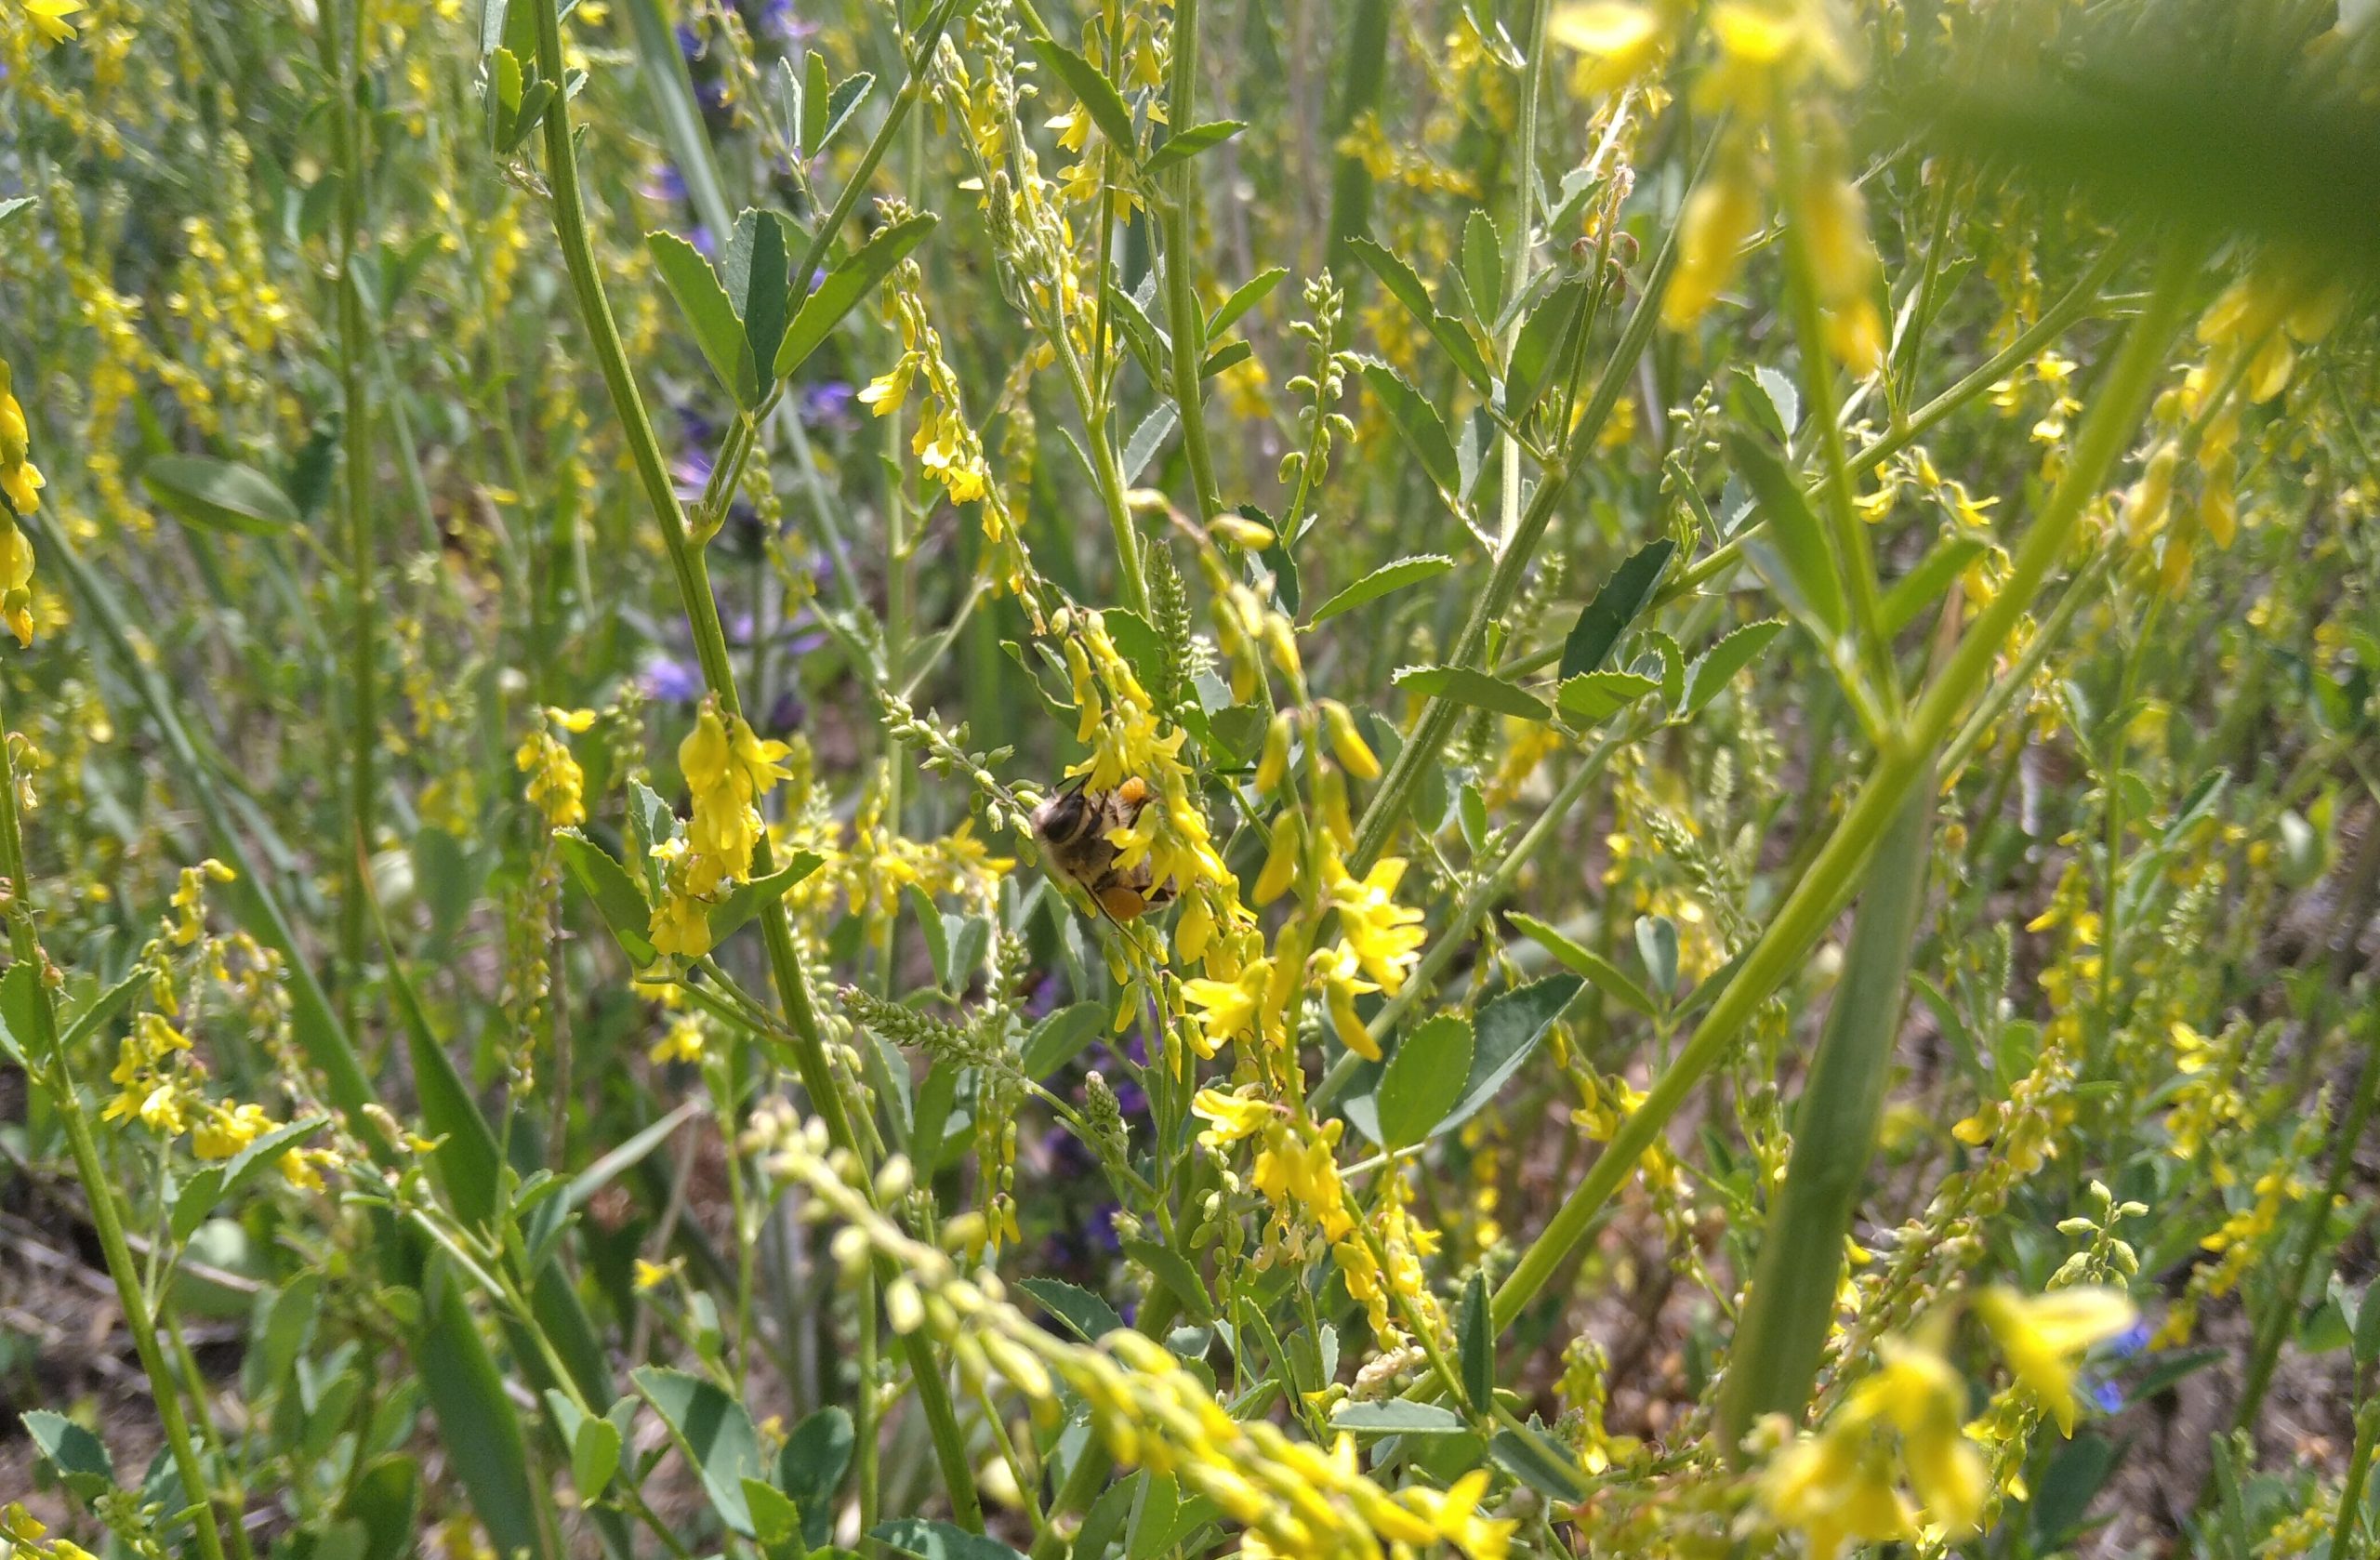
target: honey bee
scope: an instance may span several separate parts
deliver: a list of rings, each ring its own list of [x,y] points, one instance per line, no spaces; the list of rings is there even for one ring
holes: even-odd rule
[[[1112,831],[1131,826],[1153,796],[1145,782],[1134,775],[1109,792],[1092,792],[1080,784],[1061,791],[1036,807],[1029,822],[1046,851],[1051,868],[1080,884],[1110,917],[1123,923],[1173,901],[1177,892],[1172,880],[1154,885],[1147,862],[1121,871],[1116,866],[1117,850],[1106,838]]]

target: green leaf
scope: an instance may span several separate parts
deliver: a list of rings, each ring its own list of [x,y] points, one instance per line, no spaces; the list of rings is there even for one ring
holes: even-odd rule
[[[947,1522],[913,1518],[904,1518],[882,1523],[871,1529],[868,1537],[897,1552],[922,1560],[1025,1560],[1019,1552],[998,1540],[970,1533]]]
[[[1374,1095],[1382,1145],[1394,1149],[1424,1142],[1455,1104],[1469,1078],[1474,1043],[1472,1025],[1458,1014],[1439,1014],[1417,1027],[1403,1039],[1387,1061]]]
[[[1492,1324],[1485,1269],[1474,1269],[1465,1288],[1458,1323],[1458,1340],[1464,1389],[1475,1413],[1488,1414],[1493,1408],[1496,1335]]]
[[[1558,1449],[1553,1442],[1533,1429],[1523,1431],[1508,1427],[1501,1430],[1490,1439],[1489,1451],[1494,1460],[1519,1481],[1552,1499],[1572,1503],[1585,1499],[1589,1491],[1572,1459]]]
[[[1558,284],[1527,313],[1506,366],[1503,403],[1509,416],[1518,417],[1527,414],[1565,353],[1582,318],[1590,291],[1585,277],[1571,277]]]
[[[38,978],[31,961],[17,959],[0,977],[0,1049],[19,1068],[28,1068],[29,1049],[38,1034]]]
[[[1474,668],[1451,666],[1401,668],[1392,679],[1395,685],[1435,698],[1446,698],[1461,704],[1522,719],[1546,722],[1553,714],[1543,701],[1515,684]]]
[[[1820,529],[1797,480],[1767,444],[1739,429],[1729,429],[1725,439],[1729,458],[1751,489],[1768,523],[1769,535],[1802,608],[1831,636],[1840,636],[1847,620],[1843,587]]]
[[[731,1530],[747,1539],[755,1536],[750,1514],[742,1483],[762,1473],[757,1434],[746,1408],[710,1382],[676,1369],[646,1366],[630,1372],[632,1382],[668,1423],[672,1437],[698,1474],[715,1511]]]
[[[1783,619],[1766,619],[1741,627],[1724,637],[1696,660],[1689,671],[1686,698],[1679,713],[1690,716],[1707,705],[1732,679],[1760,654],[1785,627]]]
[[[1620,566],[1583,610],[1566,639],[1558,674],[1563,681],[1601,668],[1631,623],[1643,612],[1677,547],[1673,539],[1663,536],[1640,549]]]
[[[1029,1277],[1017,1280],[1016,1284],[1088,1343],[1095,1343],[1103,1337],[1125,1326],[1120,1317],[1105,1301],[1072,1284],[1047,1277]]]
[[[1170,1248],[1148,1239],[1129,1239],[1121,1242],[1125,1255],[1148,1269],[1160,1284],[1173,1294],[1195,1322],[1204,1325],[1213,1320],[1211,1300],[1192,1264]]]
[[[1465,1090],[1450,1113],[1435,1128],[1439,1134],[1454,1129],[1485,1107],[1531,1054],[1546,1032],[1575,998],[1582,983],[1572,975],[1554,975],[1503,992],[1477,1008],[1474,1023],[1475,1036],[1470,1076]]]
[[[1154,176],[1232,138],[1246,127],[1243,121],[1223,120],[1193,126],[1169,138],[1143,163],[1143,173]]]
[[[1137,140],[1130,110],[1110,80],[1084,56],[1048,36],[1033,38],[1032,46],[1042,61],[1081,102],[1099,129],[1125,158],[1131,159],[1137,154]]]
[[[787,327],[788,294],[788,264],[783,219],[774,212],[747,209],[741,215],[726,258],[724,286],[740,317],[753,364],[773,364]],[[757,385],[747,406],[757,405],[764,389]]]
[[[768,876],[736,885],[725,899],[708,908],[707,919],[714,947],[755,917],[769,904],[781,898],[791,888],[823,866],[822,858],[810,852],[800,852]]]
[[[940,218],[929,213],[919,213],[884,228],[834,267],[802,302],[785,333],[774,358],[774,374],[778,380],[789,377],[823,343],[837,324],[936,227]]]
[[[43,1408],[22,1413],[20,1421],[43,1458],[76,1495],[87,1502],[115,1487],[115,1474],[109,1449],[87,1429],[58,1413]]]
[[[572,1435],[571,1459],[573,1480],[582,1502],[592,1502],[602,1495],[619,1467],[623,1443],[620,1429],[604,1417],[584,1416]]]
[[[807,132],[801,149],[805,156],[814,158],[826,149],[872,92],[876,78],[869,72],[858,72],[836,84],[825,101],[825,110],[816,130]]]
[[[188,1241],[218,1204],[231,1199],[267,1170],[277,1166],[281,1154],[329,1123],[328,1115],[316,1115],[281,1127],[256,1138],[225,1162],[204,1167],[184,1183],[174,1199],[169,1224],[176,1240]]]
[[[826,1543],[833,1528],[835,1494],[850,1465],[855,1446],[854,1425],[849,1412],[839,1406],[814,1410],[798,1423],[778,1454],[777,1485],[801,1511],[803,1541],[814,1549]]]
[[[1764,364],[1753,368],[1752,378],[1775,419],[1771,430],[1780,441],[1790,442],[1800,420],[1799,392],[1790,379],[1776,368]]]
[[[1038,1082],[1080,1052],[1104,1026],[1110,1014],[1103,1003],[1082,1001],[1051,1013],[1038,1024],[1022,1043],[1019,1065],[1027,1077]]]
[[[1504,271],[1501,242],[1493,220],[1484,208],[1474,208],[1467,217],[1461,237],[1461,273],[1477,316],[1483,322],[1494,322],[1501,308]]]
[[[2367,1368],[2380,1355],[2380,1285],[2367,1286],[2359,1305],[2351,1339],[2351,1356],[2359,1368]]]
[[[949,990],[951,955],[949,940],[942,914],[930,896],[918,884],[906,884],[901,891],[900,897],[922,930],[937,985],[943,990]]]
[[[1642,1014],[1653,1017],[1660,1007],[1637,982],[1597,954],[1569,938],[1550,924],[1521,912],[1507,912],[1506,919],[1516,928],[1545,949],[1558,962],[1578,974],[1607,997]]]
[[[389,1455],[372,1461],[357,1478],[339,1509],[343,1516],[360,1525],[366,1535],[361,1560],[396,1560],[414,1553],[417,1537],[414,1525],[421,1496],[420,1466],[415,1458],[401,1453]]]
[[[1436,1405],[1393,1398],[1375,1401],[1344,1401],[1331,1413],[1331,1428],[1365,1434],[1439,1435],[1463,1433],[1468,1427],[1453,1411]]]
[[[718,275],[690,243],[670,232],[654,231],[646,234],[646,244],[665,284],[694,332],[695,340],[721,382],[739,405],[753,405],[759,390],[757,362],[744,325]]]
[[[1442,554],[1419,554],[1396,560],[1377,568],[1339,591],[1317,607],[1309,621],[1310,627],[1408,586],[1450,572],[1455,566],[1452,558]]]
[[[1492,382],[1485,360],[1468,331],[1459,323],[1438,311],[1417,273],[1402,259],[1368,237],[1355,237],[1349,241],[1350,249],[1370,268],[1387,288],[1426,328],[1474,386],[1484,390]],[[1456,484],[1441,483],[1451,493]]]
[[[20,213],[31,207],[35,203],[32,196],[16,196],[0,201],[0,224],[4,224]]]
[[[301,518],[295,505],[274,481],[246,465],[193,456],[167,456],[150,460],[140,469],[141,483],[154,500],[181,520],[199,526],[226,529],[250,535],[269,535],[299,525]]]
[[[1589,724],[1603,721],[1659,689],[1655,680],[1638,673],[1606,670],[1580,673],[1564,680],[1557,693],[1556,705],[1564,714]]]
[[[799,1554],[800,1514],[797,1503],[762,1479],[746,1477],[741,1484],[747,1509],[751,1512],[756,1537],[770,1560]]]
[[[1277,286],[1289,273],[1287,266],[1275,266],[1258,273],[1229,295],[1208,320],[1205,333],[1208,339],[1216,339]]]
[[[1942,541],[1884,593],[1879,611],[1880,626],[1887,635],[1898,634],[1945,594],[1953,581],[1987,549],[1984,539],[1971,535],[1952,535]]]
[[[603,849],[575,828],[556,830],[553,838],[567,873],[588,897],[632,961],[641,968],[656,958],[650,932],[650,910],[643,894],[627,870]]]

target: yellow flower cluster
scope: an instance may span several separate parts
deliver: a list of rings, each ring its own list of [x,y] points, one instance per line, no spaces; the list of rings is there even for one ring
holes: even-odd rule
[[[144,1012],[119,1044],[119,1058],[110,1076],[119,1091],[102,1109],[103,1120],[137,1119],[167,1139],[178,1136],[186,1130],[188,1108],[200,1104],[178,1060],[191,1051],[191,1040],[159,1013]]]
[[[592,726],[595,717],[590,709],[541,708],[537,721],[515,752],[516,769],[529,776],[526,798],[540,810],[550,828],[571,827],[584,823],[583,771],[557,732],[581,735]]]
[[[966,414],[956,376],[944,356],[938,333],[929,321],[921,296],[922,273],[914,260],[904,260],[896,270],[887,292],[903,340],[903,352],[894,364],[863,388],[856,398],[877,416],[886,416],[903,405],[917,377],[923,375],[927,398],[911,445],[928,476],[944,486],[955,505],[984,499],[988,492],[989,474],[979,438]],[[987,525],[998,515],[996,505],[985,511]]]
[[[23,647],[32,643],[31,587],[34,561],[31,544],[16,522],[17,518],[35,513],[39,506],[39,490],[46,484],[43,475],[29,458],[29,429],[20,404],[14,395],[11,370],[6,361],[0,361],[0,495],[5,495],[8,513],[0,516],[0,617]]]
[[[1756,1492],[1759,1510],[1770,1525],[1800,1534],[1808,1560],[1831,1560],[1847,1544],[1883,1542],[1946,1543],[1972,1532],[1986,1509],[1989,1472],[1970,1428],[1963,1424],[1968,1395],[1966,1382],[1945,1355],[1950,1315],[1937,1311],[1910,1335],[1881,1340],[1878,1368],[1857,1382],[1817,1431],[1797,1435],[1777,1448],[1761,1474]],[[2078,1286],[2030,1298],[1999,1287],[1978,1295],[1974,1305],[2019,1384],[2070,1434],[2076,1413],[2076,1366],[2086,1350],[2130,1327],[2136,1315],[2129,1300],[2112,1289]],[[1771,1418],[1769,1434],[1781,1434],[1781,1420]]]
[[[1093,1424],[1116,1461],[1177,1478],[1184,1490],[1206,1496],[1247,1533],[1242,1553],[1312,1560],[1411,1560],[1436,1542],[1451,1543],[1469,1560],[1506,1560],[1514,1522],[1481,1514],[1489,1475],[1474,1470],[1443,1491],[1416,1484],[1391,1494],[1361,1473],[1352,1438],[1342,1434],[1329,1449],[1295,1439],[1266,1419],[1236,1420],[1162,1344],[1128,1329],[1111,1333],[1094,1348],[1067,1343],[1033,1323],[1009,1302],[996,1275],[965,1276],[945,1248],[968,1249],[980,1216],[965,1215],[944,1225],[941,1247],[914,1239],[879,1211],[851,1178],[860,1173],[845,1156],[828,1153],[823,1124],[796,1122],[782,1105],[756,1111],[753,1135],[771,1144],[770,1170],[812,1190],[814,1217],[837,1216],[850,1226],[833,1248],[846,1263],[865,1263],[871,1249],[892,1258],[902,1273],[885,1290],[886,1313],[897,1331],[926,1329],[948,1347],[963,1376],[979,1385],[996,1374],[1030,1401],[1052,1403],[1061,1382],[1090,1405]],[[894,1160],[879,1171],[878,1190],[906,1185],[906,1161]]]
[[[66,1539],[46,1539],[47,1527],[34,1516],[22,1502],[12,1501],[0,1508],[0,1540],[6,1540],[11,1553],[26,1556],[33,1560],[96,1560],[89,1552]],[[74,5],[76,0],[28,0],[33,3]]]
[[[748,879],[752,854],[764,827],[756,803],[789,773],[782,765],[790,751],[783,742],[760,739],[740,715],[722,715],[716,694],[705,699],[694,728],[680,744],[679,763],[693,800],[687,838],[654,846],[653,854],[662,865],[668,883],[665,900],[653,918],[653,942],[659,952],[696,958],[709,951],[708,905],[724,886]]]

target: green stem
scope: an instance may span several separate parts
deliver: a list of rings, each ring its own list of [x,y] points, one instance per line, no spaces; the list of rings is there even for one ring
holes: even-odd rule
[[[1205,522],[1223,511],[1203,413],[1204,315],[1197,299],[1191,244],[1192,208],[1197,190],[1196,158],[1184,158],[1177,165],[1171,193],[1161,217],[1165,251],[1165,277],[1173,389],[1200,522]],[[1198,0],[1175,0],[1170,46],[1172,53],[1169,112],[1170,125],[1179,132],[1194,125],[1198,41]]]
[[[1660,300],[1677,259],[1676,229],[1673,226],[1646,277],[1640,297],[1584,411],[1572,429],[1559,463],[1546,471],[1458,638],[1448,660],[1461,666],[1475,666],[1486,650],[1491,628],[1500,624],[1519,589],[1525,573],[1571,482],[1583,468],[1653,333]],[[1377,862],[1410,804],[1412,789],[1441,749],[1468,707],[1442,694],[1430,699],[1357,824],[1355,845],[1347,861],[1350,871],[1360,877]]]
[[[1940,675],[1884,744],[1872,771],[1823,850],[1680,1051],[1497,1291],[1493,1325],[1506,1328],[1543,1288],[1696,1086],[1718,1064],[1761,1004],[1790,977],[1833,919],[1836,907],[1959,714],[1987,681],[2008,635],[2065,552],[2084,509],[2096,498],[2129,438],[2156,382],[2201,251],[2196,243],[2175,241],[2160,264],[2158,278],[2081,430],[2067,469],[2016,552],[2003,586],[1976,619]]]
[[[103,1166],[59,1031],[50,968],[37,940],[23,849],[17,777],[5,729],[0,729],[0,878],[5,878],[12,958],[33,972],[33,1050],[45,1060],[44,1077],[67,1138],[77,1175],[85,1189],[94,1227],[184,1490],[193,1503],[198,1544],[204,1560],[225,1560],[215,1511],[174,1379],[163,1354],[138,1269],[125,1235],[113,1183]]]
[[[1838,1302],[1846,1237],[1875,1146],[1931,852],[1934,788],[1921,773],[1884,840],[1853,926],[1843,981],[1836,993],[1794,1116],[1789,1170],[1762,1235],[1752,1282],[1729,1350],[1729,1365],[1719,1406],[1723,1450],[1736,1456],[1755,1421],[1773,1412],[1797,1422],[1805,1407]]]
[[[587,221],[571,130],[567,96],[554,99],[544,125],[555,228],[578,309],[637,471],[658,520],[704,679],[724,714],[741,718],[734,670],[703,554],[692,543],[664,456],[628,361],[600,274]],[[832,1143],[866,1163],[865,1150],[833,1067],[783,904],[774,900],[763,906],[760,919],[772,976],[795,1034],[791,1061]],[[922,1332],[904,1340],[911,1372],[936,1450],[948,1498],[962,1524],[980,1532],[983,1518],[963,1439],[937,1359]],[[549,81],[564,79],[557,0],[536,0],[540,71]],[[766,837],[755,848],[752,873],[763,877],[774,868]],[[945,20],[951,7],[947,0],[935,14]]]

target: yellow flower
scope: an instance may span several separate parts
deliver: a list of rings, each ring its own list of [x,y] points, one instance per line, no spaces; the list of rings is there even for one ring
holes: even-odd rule
[[[20,0],[32,26],[46,41],[53,45],[66,41],[76,36],[76,24],[68,19],[86,8],[83,0]]]
[[[1747,166],[1738,158],[1723,165],[1712,179],[1696,187],[1680,215],[1678,264],[1662,300],[1662,322],[1673,330],[1692,325],[1732,281],[1740,266],[1743,247],[1756,231],[1760,219],[1759,202]]]
[[[673,1062],[700,1063],[704,1053],[704,1034],[698,1019],[692,1013],[678,1017],[664,1037],[648,1050],[649,1060],[657,1064]]]
[[[2073,1385],[2077,1360],[2093,1345],[2124,1331],[2136,1318],[2136,1310],[2127,1297],[2109,1288],[2075,1287],[2028,1298],[2003,1287],[1986,1290],[1976,1304],[2016,1376],[2039,1400],[2066,1434],[2071,1435],[2077,1411]]]
[[[1183,998],[1198,1011],[1199,1032],[1203,1038],[1202,1054],[1210,1056],[1224,1044],[1255,1035],[1273,966],[1270,958],[1251,960],[1233,982],[1197,977],[1183,984]]]
[[[1328,902],[1338,911],[1340,933],[1362,969],[1384,992],[1394,995],[1400,987],[1427,937],[1421,910],[1397,904],[1393,895],[1408,866],[1404,858],[1382,858],[1361,881],[1352,878],[1330,853],[1324,863]]]
[[[1210,1088],[1198,1091],[1192,1104],[1192,1114],[1214,1125],[1200,1133],[1198,1143],[1210,1149],[1218,1149],[1253,1135],[1279,1119],[1277,1110],[1268,1102],[1223,1092]]]
[[[1589,0],[1559,7],[1547,19],[1548,36],[1553,42],[1589,56],[1595,62],[1581,83],[1587,91],[1609,91],[1657,66],[1663,54],[1665,42],[1659,15],[1651,7],[1620,0]]]
[[[674,893],[666,895],[662,904],[654,910],[650,926],[650,938],[657,953],[696,959],[708,953],[712,945],[706,903],[689,896]]]
[[[583,771],[566,745],[552,733],[551,726],[575,734],[588,731],[594,720],[593,711],[548,708],[541,710],[538,722],[524,738],[513,757],[517,770],[531,776],[525,794],[554,829],[584,824]]]
[[[681,1259],[665,1263],[657,1263],[638,1256],[633,1263],[633,1287],[638,1293],[649,1293],[668,1282],[678,1272]]]
[[[1300,1142],[1287,1134],[1259,1154],[1250,1181],[1276,1207],[1285,1208],[1293,1202],[1304,1206],[1329,1241],[1336,1243],[1354,1231],[1354,1221],[1346,1211],[1343,1194],[1335,1161],[1335,1148],[1344,1125],[1336,1118]]]
[[[262,1107],[250,1102],[231,1106],[213,1105],[192,1134],[192,1147],[197,1157],[209,1161],[232,1157],[257,1139],[279,1126]]]

